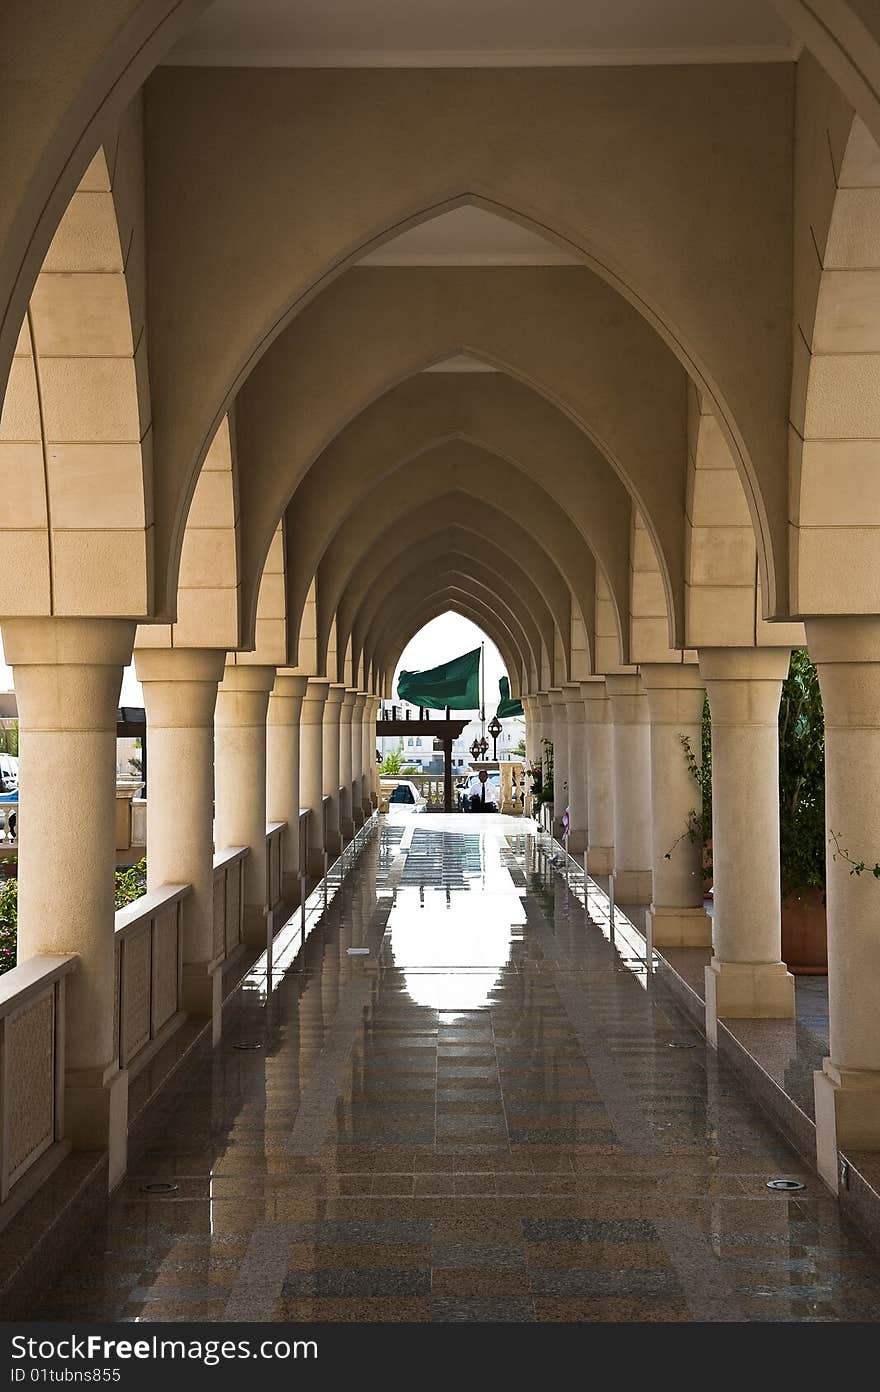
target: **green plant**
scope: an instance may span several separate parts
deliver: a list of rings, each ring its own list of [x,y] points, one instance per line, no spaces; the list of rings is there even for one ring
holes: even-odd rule
[[[783,896],[802,893],[809,888],[825,888],[825,846],[824,715],[817,671],[804,648],[792,652],[788,677],[783,683],[779,714],[779,773],[780,851]]]
[[[0,752],[16,757],[19,753],[19,722],[15,720],[0,722]]]
[[[701,749],[698,761],[689,736],[683,734],[679,736],[685,760],[700,795],[700,805],[689,812],[685,829],[665,854],[664,858],[670,859],[674,851],[683,839],[687,839],[703,848],[703,870],[707,878],[711,876],[712,796],[711,719],[708,698],[704,697],[701,718]]]
[[[402,771],[403,760],[401,751],[397,750],[391,750],[385,754],[379,768],[380,775],[399,775]]]
[[[850,876],[861,876],[868,868],[875,879],[880,879],[880,863],[876,862],[870,868],[864,860],[856,861],[849,851],[840,845],[840,833],[830,829],[829,836],[829,842],[833,843],[835,848],[831,858],[835,861],[839,858],[851,866]]]
[[[552,804],[554,796],[554,746],[551,740],[544,738],[541,740],[542,750],[542,757],[540,769],[540,777],[533,791],[533,797],[536,809],[545,803]]]
[[[526,753],[526,743],[524,737],[519,740],[513,752],[514,754],[520,757],[525,757]]]
[[[120,909],[141,897],[146,891],[147,866],[146,858],[142,858],[138,863],[124,870],[117,870],[115,877],[115,909]]]
[[[16,962],[17,920],[17,879],[11,878],[0,882],[0,975],[14,967]]]

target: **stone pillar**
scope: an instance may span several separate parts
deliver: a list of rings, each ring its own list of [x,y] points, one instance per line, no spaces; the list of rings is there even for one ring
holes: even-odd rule
[[[357,692],[352,709],[351,742],[353,796],[352,814],[355,828],[360,828],[365,821],[364,804],[365,799],[364,780],[364,736],[363,732],[365,704],[368,698],[365,692]]]
[[[611,707],[614,759],[614,878],[616,900],[622,904],[649,904],[652,898],[651,788],[650,737],[648,705],[641,679],[637,674],[616,674],[605,677]]]
[[[79,969],[66,979],[65,1128],[76,1149],[109,1149],[109,1182],[112,1189],[126,1170],[128,1072],[119,1070],[115,1003],[114,884],[115,853],[116,717],[123,668],[131,656],[135,624],[121,619],[5,619],[2,630],[6,661],[13,667],[20,725],[20,818],[18,864],[18,963],[40,954],[79,954]]]
[[[289,909],[297,908],[300,898],[300,875],[305,872],[299,861],[300,755],[300,723],[303,700],[308,678],[303,675],[278,668],[268,704],[267,723],[267,746],[266,801],[267,821],[284,822],[282,890],[284,904]]]
[[[587,825],[588,829],[587,868],[589,874],[604,877],[611,874],[614,866],[614,768],[613,729],[610,703],[604,678],[597,677],[581,682],[580,687],[584,702],[586,763],[588,772],[587,785]]]
[[[850,617],[806,620],[806,633],[811,657],[818,667],[825,717],[825,788],[826,794],[828,971],[830,1052],[814,1079],[818,1170],[834,1191],[838,1181],[838,1151],[880,1150],[880,1020],[877,1005],[880,976],[880,884],[871,871],[880,858],[880,617]],[[862,874],[855,874],[850,860],[866,863]]]
[[[352,716],[357,690],[345,688],[340,706],[339,745],[340,826],[342,843],[347,844],[353,839],[354,833],[352,775],[353,770],[352,751]]]
[[[789,666],[789,649],[730,649],[700,649],[700,670],[706,682],[712,719],[713,827],[713,958],[706,970],[707,1038],[717,1044],[717,1019],[725,1017],[792,1017],[794,1013],[794,982],[781,959],[781,900],[778,786],[778,714],[782,683]]]
[[[370,815],[378,803],[379,777],[376,757],[377,739],[377,719],[381,704],[381,697],[369,694],[365,705],[364,730],[365,799],[370,804]]]
[[[341,854],[342,844],[339,791],[340,781],[340,725],[341,707],[346,689],[342,684],[330,682],[323,716],[323,796],[330,799],[327,810],[326,835],[326,850],[331,862]]]
[[[554,748],[554,787],[553,810],[553,835],[560,839],[563,832],[563,814],[569,802],[569,759],[566,702],[566,693],[560,688],[554,688],[549,691],[552,725],[552,737]]]
[[[695,664],[652,664],[641,667],[642,684],[646,690],[650,717],[652,800],[653,894],[647,922],[648,946],[711,946],[711,923],[704,907],[701,839],[690,834],[692,813],[701,814],[701,791],[688,766],[682,740],[685,736],[698,763],[701,759],[701,724],[706,685]]]
[[[522,698],[526,717],[526,759],[529,767],[536,767],[540,761],[541,753],[540,739],[541,735],[540,724],[540,704],[536,695],[527,695]]]
[[[588,809],[586,747],[586,731],[584,702],[579,686],[567,686],[566,700],[569,764],[569,793],[570,827],[568,845],[569,852],[575,856],[582,856],[587,849],[588,839]]]
[[[182,904],[183,942],[183,1000],[187,1015],[211,1019],[214,1043],[220,1038],[222,1001],[220,965],[225,954],[225,941],[215,943],[213,902],[214,808],[214,719],[219,681],[223,680],[226,652],[217,650],[142,648],[135,652],[136,674],[143,688],[147,727],[148,775],[147,806],[147,889],[154,892],[164,884],[190,883],[192,891]]]
[[[215,840],[218,851],[231,846],[247,846],[250,852],[245,860],[243,881],[244,899],[243,934],[245,943],[269,951],[273,927],[269,916],[266,832],[266,727],[269,698],[275,680],[276,668],[262,665],[227,665],[218,692],[215,719]]]
[[[301,806],[310,810],[308,834],[308,876],[315,881],[323,876],[325,852],[323,814],[323,716],[330,684],[328,679],[309,677],[302,705],[300,735],[300,792]]]

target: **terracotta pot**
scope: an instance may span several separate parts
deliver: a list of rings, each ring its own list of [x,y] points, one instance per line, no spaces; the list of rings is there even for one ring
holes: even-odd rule
[[[786,896],[782,903],[782,959],[794,975],[827,975],[827,925],[823,891],[818,888],[811,888],[800,893]]]

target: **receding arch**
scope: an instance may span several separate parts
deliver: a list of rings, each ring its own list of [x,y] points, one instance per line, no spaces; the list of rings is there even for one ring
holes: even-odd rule
[[[363,504],[373,489],[391,484],[393,475],[430,450],[452,439],[463,439],[495,455],[499,491],[503,490],[507,467],[517,468],[542,485],[578,526],[605,573],[618,613],[625,648],[628,644],[628,556],[631,502],[622,482],[586,436],[554,405],[504,373],[418,373],[373,403],[336,437],[301,481],[285,513],[290,547],[287,566],[292,611],[304,602],[311,578],[338,527]],[[669,571],[663,560],[658,558],[658,569]]]
[[[588,83],[572,72],[296,73],[159,71],[148,87],[150,208],[178,205],[175,231],[156,220],[150,280],[160,334],[153,347],[162,405],[161,459],[163,508],[180,492],[173,471],[194,472],[213,423],[287,324],[363,253],[410,226],[469,202],[566,244],[651,324],[713,403],[743,472],[771,605],[786,597],[784,416],[790,371],[790,172],[793,71],[786,64],[741,67],[641,69],[637,85],[626,70],[594,69]],[[230,336],[230,296],[241,313],[239,336]],[[204,369],[195,375],[180,369],[198,359]],[[169,538],[172,569],[178,526]]]
[[[406,548],[389,560],[384,569],[369,582],[365,579],[348,586],[337,611],[337,621],[342,632],[352,631],[355,650],[360,651],[370,625],[384,600],[396,584],[407,584],[412,573],[441,562],[444,557],[468,558],[476,576],[496,587],[516,616],[532,652],[537,676],[543,669],[542,654],[546,654],[547,664],[555,646],[553,614],[531,577],[509,550],[503,550],[468,525],[452,524],[438,530],[427,512],[419,521],[407,520]]]
[[[381,657],[377,657],[374,678],[377,690],[382,690],[387,695],[391,695],[390,687],[397,662],[410,639],[431,620],[447,612],[453,612],[467,618],[488,635],[496,645],[507,667],[512,691],[516,690],[517,654],[508,648],[504,635],[498,632],[493,613],[475,599],[460,592],[437,592],[421,609],[412,611],[401,621],[396,635],[389,635],[388,641]]]
[[[236,402],[237,435],[243,479],[242,530],[246,617],[252,600],[251,570],[259,574],[267,542],[297,483],[326,446],[366,406],[426,366],[462,351],[503,369],[557,405],[590,436],[628,484],[670,569],[668,603],[680,629],[686,438],[685,376],[672,356],[633,310],[594,276],[578,268],[407,271],[401,280],[394,271],[354,271],[339,281],[303,313],[266,356]],[[598,439],[594,421],[601,421],[602,439]],[[309,410],[299,410],[296,403],[308,400]]]
[[[452,549],[448,544],[430,548],[426,553],[419,547],[402,556],[398,564],[392,563],[374,582],[358,610],[353,631],[357,635],[353,640],[353,651],[369,651],[378,632],[390,597],[398,586],[403,586],[408,594],[417,586],[440,585],[440,577],[452,573],[469,577],[479,595],[496,606],[499,618],[516,642],[528,674],[537,678],[552,651],[525,610],[517,583],[506,579],[490,566],[475,558],[471,552]]]

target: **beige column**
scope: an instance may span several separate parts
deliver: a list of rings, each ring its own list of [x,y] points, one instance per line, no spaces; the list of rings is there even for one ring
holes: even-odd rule
[[[649,904],[652,897],[651,790],[650,731],[647,698],[638,674],[616,674],[605,677],[611,707],[614,760],[614,879],[616,900],[622,904]]]
[[[853,617],[806,620],[806,633],[811,657],[818,667],[825,717],[826,875],[830,1046],[821,1071],[814,1074],[818,1172],[835,1191],[838,1184],[838,1151],[880,1150],[880,883],[871,871],[880,858],[880,617]],[[853,873],[852,861],[866,864],[860,874]]]
[[[223,680],[226,652],[218,650],[142,648],[135,652],[136,674],[142,684],[147,725],[148,774],[147,807],[147,889],[152,892],[165,884],[191,884],[192,890],[182,904],[183,942],[183,1000],[188,1016],[211,1018],[214,1043],[220,1038],[222,1002],[220,965],[225,954],[225,941],[215,942],[213,898],[214,716],[219,681]]]
[[[587,868],[589,874],[604,877],[612,873],[614,865],[614,758],[611,708],[604,677],[596,677],[580,683],[580,689],[584,700],[587,779],[587,825],[588,829]]]
[[[713,958],[706,970],[707,1038],[717,1044],[717,1019],[725,1017],[791,1017],[794,1013],[794,982],[781,959],[781,900],[778,786],[778,714],[782,682],[788,671],[789,649],[700,649],[700,670],[706,682],[712,721],[713,827]]]
[[[533,695],[524,695],[523,702],[526,719],[526,759],[529,767],[536,767],[540,759],[541,750],[540,741],[540,705],[537,697]]]
[[[123,667],[131,658],[135,624],[120,619],[5,619],[2,627],[6,661],[13,667],[20,726],[20,819],[18,861],[18,962],[40,954],[78,954],[79,969],[67,978],[67,1028],[65,1054],[65,1128],[75,1148],[109,1150],[109,1184],[113,1188],[125,1171],[127,1144],[127,1072],[119,1070],[115,1000],[114,904],[116,717]]]
[[[326,849],[331,862],[338,857],[342,848],[339,789],[340,785],[340,726],[341,708],[346,689],[343,685],[330,682],[323,718],[323,796],[330,799],[327,809],[326,832]]]
[[[697,763],[701,758],[701,724],[706,685],[696,664],[652,664],[641,667],[642,683],[646,691],[649,708],[652,794],[653,895],[647,922],[648,946],[711,946],[711,923],[704,906],[701,840],[691,833],[692,815],[701,811],[701,791],[687,763],[683,741],[686,737]]]
[[[578,685],[565,687],[567,720],[569,767],[569,796],[570,824],[568,848],[571,855],[580,856],[587,850],[588,804],[587,784],[588,774],[586,760],[586,731],[584,701]]]
[[[566,697],[566,692],[561,688],[552,688],[549,693],[552,717],[552,736],[554,747],[554,780],[553,825],[554,835],[561,838],[563,829],[562,818],[569,801],[569,760]]]
[[[340,825],[340,830],[343,844],[348,844],[354,836],[352,773],[352,723],[353,707],[358,692],[354,689],[345,689],[340,705],[339,746]]]
[[[270,920],[268,898],[266,831],[266,726],[269,696],[275,681],[276,668],[262,665],[240,666],[227,665],[218,692],[215,719],[215,840],[218,851],[230,846],[247,846],[250,852],[244,863],[244,940],[250,945],[269,950],[273,927]]]
[[[266,735],[266,799],[267,822],[286,822],[283,838],[283,853],[282,892],[286,908],[297,908],[300,898],[299,827],[300,790],[300,723],[303,700],[308,680],[306,676],[278,668],[268,704]]]
[[[369,803],[369,816],[378,804],[379,777],[376,759],[377,737],[377,719],[381,704],[381,697],[374,695],[368,695],[365,705],[364,724],[364,761],[365,783],[365,803]]]
[[[358,691],[352,708],[351,743],[353,798],[352,814],[355,828],[360,828],[365,821],[364,806],[365,797],[364,782],[364,736],[363,732],[364,718],[364,710],[367,699],[367,693]]]
[[[325,855],[323,813],[323,716],[330,685],[328,679],[309,677],[302,704],[300,734],[300,798],[302,807],[309,809],[308,850],[308,877],[317,880],[323,876]]]

